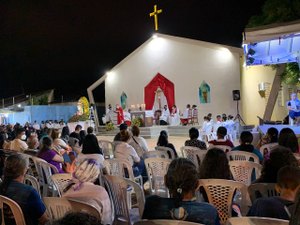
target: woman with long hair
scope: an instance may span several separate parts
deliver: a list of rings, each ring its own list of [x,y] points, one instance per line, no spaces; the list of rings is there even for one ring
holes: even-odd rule
[[[264,162],[260,178],[259,178],[253,183],[277,183],[277,174],[280,169],[285,166],[298,166],[298,164],[297,160],[291,151],[291,150],[285,147],[281,146],[276,146],[270,153],[270,158]]]
[[[289,128],[283,128],[280,132],[279,134],[278,143],[280,145],[288,148],[294,153],[299,153],[299,147],[298,140],[293,130]]]
[[[154,195],[147,198],[142,219],[169,219],[182,220],[204,224],[209,225],[215,225],[219,224],[219,220],[217,210],[210,204],[202,202],[197,202],[195,195],[198,185],[198,174],[195,165],[190,160],[183,158],[177,158],[172,161],[165,176],[165,183],[170,193],[170,198],[164,198]]]
[[[201,164],[199,171],[199,178],[202,179],[225,179],[232,180],[232,175],[230,171],[229,163],[225,152],[223,150],[219,149],[216,147],[217,148],[213,148],[209,149],[204,158]]]
[[[160,133],[160,135],[157,142],[157,146],[167,147],[173,150],[174,153],[176,158],[178,157],[176,150],[173,144],[171,143],[169,143],[168,139],[168,135],[166,131],[164,130],[163,129]]]

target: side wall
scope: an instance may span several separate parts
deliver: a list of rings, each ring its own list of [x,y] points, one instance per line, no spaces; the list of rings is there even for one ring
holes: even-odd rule
[[[253,124],[257,125],[259,122],[257,116],[263,118],[264,112],[266,107],[268,92],[271,88],[276,71],[270,67],[266,66],[251,66],[249,67],[243,67],[242,71],[243,70],[241,78],[241,96],[243,104],[242,105],[242,116],[246,123],[247,124]],[[288,88],[286,85],[282,85],[282,88],[277,99],[272,116],[271,121],[282,121],[287,114],[288,113],[285,104],[289,97]],[[258,89],[259,83],[263,83],[262,82],[266,83],[267,90],[265,93],[265,97],[261,96]]]
[[[175,86],[175,101],[180,110],[184,109],[187,103],[198,105],[199,111],[199,118],[202,122],[202,117],[210,112],[214,115],[221,113],[236,114],[236,103],[232,98],[232,90],[240,89],[240,61],[238,53],[231,52],[226,48],[211,44],[195,44],[195,42],[185,42],[167,38],[159,37],[150,41],[137,51],[128,59],[120,65],[115,70],[111,71],[105,82],[106,105],[120,103],[120,97],[123,90],[128,96],[127,102],[129,106],[144,103],[144,88],[158,72],[173,82]],[[200,104],[198,91],[199,87],[203,81],[209,84],[211,89],[211,103],[205,104]]]

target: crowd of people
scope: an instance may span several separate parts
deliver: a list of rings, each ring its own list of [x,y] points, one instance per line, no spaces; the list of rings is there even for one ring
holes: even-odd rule
[[[256,155],[262,165],[261,177],[253,177],[252,183],[276,183],[276,189],[281,195],[276,197],[260,198],[254,201],[247,214],[251,216],[268,217],[292,220],[299,206],[295,203],[300,193],[296,194],[300,186],[300,172],[299,163],[295,157],[295,153],[299,153],[299,147],[297,137],[290,128],[285,128],[278,132],[276,128],[270,128],[257,145],[253,145],[253,134],[248,131],[243,131],[240,136],[239,145],[235,145],[232,141],[226,138],[228,130],[224,125],[227,120],[224,115],[216,129],[216,139],[208,141],[199,139],[202,131],[192,126],[189,130],[189,138],[182,145],[196,147],[201,151],[207,151],[203,160],[198,168],[193,162],[185,158],[181,158],[179,151],[169,140],[168,133],[162,129],[157,140],[157,147],[166,147],[173,152],[174,157],[165,176],[165,184],[169,191],[170,198],[155,196],[149,196],[146,200],[144,212],[142,216],[145,219],[170,219],[185,220],[204,224],[215,225],[220,224],[218,212],[214,206],[208,203],[208,199],[204,190],[199,189],[199,179],[219,179],[234,180],[230,170],[227,152],[217,146],[228,146],[233,151],[241,151],[250,152]],[[112,224],[111,200],[105,188],[97,183],[100,171],[104,164],[103,150],[99,146],[97,138],[92,127],[88,127],[85,132],[79,124],[71,134],[67,125],[61,129],[45,127],[39,131],[33,128],[24,127],[17,124],[13,126],[0,126],[0,148],[6,150],[25,153],[32,150],[36,151],[36,155],[56,167],[59,173],[72,173],[72,180],[62,192],[62,196],[77,199],[96,206],[102,215],[102,224]],[[21,154],[12,154],[1,162],[1,172],[3,176],[3,180],[0,186],[0,194],[8,197],[19,203],[24,213],[27,224],[43,224],[48,220],[45,206],[35,190],[27,185],[22,183],[28,167],[27,162]],[[135,176],[142,175],[144,183],[148,179],[144,161],[144,153],[150,150],[145,139],[141,137],[139,127],[133,126],[130,131],[126,123],[122,123],[119,131],[114,138],[115,145],[114,158],[128,161],[132,167]],[[259,148],[269,143],[279,143],[272,151],[262,154]],[[202,195],[202,203],[196,196],[199,191]],[[53,224],[59,224],[59,221],[54,221]],[[212,120],[208,119],[208,123]]]

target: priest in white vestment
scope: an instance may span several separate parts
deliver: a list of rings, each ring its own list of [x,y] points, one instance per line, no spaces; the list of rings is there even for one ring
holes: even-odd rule
[[[166,125],[168,124],[168,120],[170,115],[170,112],[167,105],[164,105],[164,107],[162,111],[162,113],[159,119],[160,119],[160,125]]]
[[[179,111],[176,106],[177,105],[173,105],[172,108],[171,114],[169,118],[169,125],[173,126],[177,126],[180,125],[180,118]]]

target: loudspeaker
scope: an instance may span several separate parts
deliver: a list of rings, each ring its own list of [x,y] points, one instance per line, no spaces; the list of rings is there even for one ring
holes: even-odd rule
[[[239,101],[240,99],[240,90],[233,90],[232,92],[233,96],[233,100],[235,101]]]

